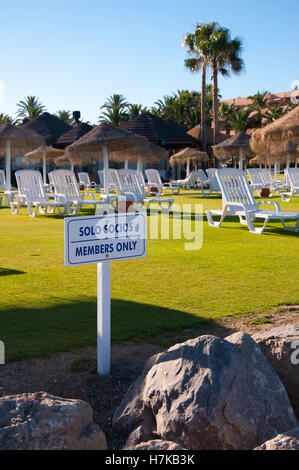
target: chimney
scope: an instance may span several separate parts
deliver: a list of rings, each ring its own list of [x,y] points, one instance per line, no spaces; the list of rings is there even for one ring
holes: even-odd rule
[[[73,117],[75,121],[75,124],[79,124],[80,123],[80,119],[81,115],[80,111],[73,111]]]

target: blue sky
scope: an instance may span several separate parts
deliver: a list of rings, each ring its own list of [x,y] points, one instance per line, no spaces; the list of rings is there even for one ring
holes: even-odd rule
[[[1,5],[1,37],[5,48],[1,50],[1,67],[0,80],[5,84],[5,100],[0,106],[0,111],[13,115],[16,111],[16,103],[28,95],[37,95],[48,111],[53,113],[60,109],[79,110],[86,121],[97,122],[101,106],[112,93],[122,93],[129,102],[152,106],[156,100],[179,89],[200,90],[200,75],[187,72],[183,65],[186,51],[181,45],[181,37],[188,32],[192,32],[196,23],[216,21],[231,30],[232,37],[239,36],[244,42],[243,58],[247,69],[242,75],[220,80],[220,93],[224,99],[253,94],[258,91],[268,90],[274,92],[290,90],[292,81],[299,80],[298,54],[299,48],[299,0],[242,0],[212,0],[150,0],[84,0],[37,0],[15,0]]]

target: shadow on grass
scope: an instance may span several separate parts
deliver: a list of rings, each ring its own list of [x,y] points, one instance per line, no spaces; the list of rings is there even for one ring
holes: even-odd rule
[[[69,351],[77,348],[96,345],[97,338],[96,309],[96,299],[88,299],[76,302],[63,303],[41,308],[16,308],[0,310],[0,339],[4,342],[6,351],[6,361],[16,361],[29,358],[49,356],[61,352]],[[158,306],[117,299],[112,299],[111,306],[111,314],[112,344],[119,344],[127,341],[151,343],[155,344],[159,343],[159,335],[166,336],[170,334],[180,341],[186,336],[186,329],[212,329],[218,325],[215,321],[178,310],[174,310]]]
[[[2,268],[0,266],[0,276],[5,276],[16,275],[25,274],[25,272],[23,271],[16,270],[12,269]]]

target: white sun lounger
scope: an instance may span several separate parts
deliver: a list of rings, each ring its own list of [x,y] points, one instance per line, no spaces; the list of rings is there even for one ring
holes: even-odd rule
[[[263,176],[262,171],[261,169],[257,168],[252,168],[247,170],[247,174],[248,174],[250,179],[251,187],[254,190],[258,190],[264,188],[270,188],[271,184],[266,182]]]
[[[126,196],[132,200],[136,206],[141,206],[145,205],[146,210],[152,204],[159,204],[161,211],[164,210],[170,211],[172,207],[174,199],[163,198],[163,200],[158,194],[157,197],[147,198],[145,192],[144,188],[140,185],[138,177],[136,171],[128,169],[122,169],[117,171],[117,176],[121,192],[125,196]]]
[[[292,198],[294,195],[298,195],[299,193],[299,169],[298,167],[296,168],[291,168],[285,169],[285,178],[288,183],[290,187],[290,191],[282,192],[281,193],[281,197],[284,202],[289,202]]]
[[[92,205],[95,209],[106,202],[109,202],[108,194],[105,200],[95,200],[94,194],[90,193],[81,193],[74,173],[70,170],[55,170],[50,173],[51,177],[50,181],[52,181],[54,186],[54,195],[56,200],[62,202],[68,202],[71,209],[71,215],[76,215],[83,205]],[[85,200],[84,197],[90,198]]]
[[[91,182],[90,179],[89,174],[86,172],[79,172],[78,174],[79,184],[84,186],[84,189],[90,190],[91,188],[95,188],[96,184],[95,182]]]
[[[6,188],[6,181],[5,174],[4,170],[0,170],[0,189],[5,190]]]
[[[217,178],[216,177],[217,168],[210,168],[206,170],[206,173],[208,177],[208,181],[205,181],[202,185],[202,193],[203,197],[208,197],[212,194],[214,193],[218,194],[222,192],[221,191]],[[206,183],[210,187],[206,188],[204,187]]]
[[[60,201],[50,200],[46,193],[42,177],[40,171],[30,170],[22,170],[15,173],[18,189],[18,193],[10,204],[12,213],[16,215],[18,214],[21,206],[27,206],[30,217],[35,217],[39,209],[40,214],[50,213],[54,213],[57,207],[59,214],[65,216],[70,209],[68,201]],[[33,207],[35,211],[32,211]]]
[[[246,225],[251,233],[262,234],[270,220],[281,222],[285,230],[298,232],[299,228],[299,213],[285,212],[281,211],[278,203],[269,201],[260,201],[256,204],[252,190],[247,180],[246,175],[242,170],[234,169],[220,169],[215,173],[222,192],[223,206],[221,210],[206,210],[208,221],[210,226],[216,227],[220,227],[226,216],[238,216],[241,224]],[[276,211],[268,211],[259,209],[260,204],[271,204],[275,206]],[[257,219],[264,219],[264,224],[262,228],[254,227],[253,223]],[[295,226],[286,226],[285,221],[295,221]],[[214,215],[220,216],[220,221],[217,222],[212,219]]]
[[[179,186],[189,190],[198,189],[198,185],[199,179],[202,183],[207,182],[208,178],[204,172],[203,170],[194,170],[192,171],[191,171],[190,175],[183,180],[178,180],[173,183],[175,183]]]
[[[145,171],[148,182],[148,190],[152,195],[154,191],[151,191],[151,188],[156,188],[159,194],[164,195],[168,189],[173,194],[179,194],[180,190],[180,186],[179,186],[174,182],[163,183],[160,176],[159,171],[156,169],[146,169]]]
[[[110,191],[119,192],[120,190],[118,180],[116,175],[117,171],[116,169],[111,169],[111,167],[108,171],[109,177],[109,193]],[[104,172],[103,170],[99,170],[98,173],[100,184],[100,186],[103,190],[104,186]]]

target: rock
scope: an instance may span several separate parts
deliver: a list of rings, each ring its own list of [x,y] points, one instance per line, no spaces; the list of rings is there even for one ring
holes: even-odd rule
[[[168,451],[181,450],[185,450],[177,444],[173,442],[160,440],[156,439],[158,440],[152,440],[147,442],[143,442],[127,450],[163,450]]]
[[[283,433],[255,448],[254,450],[299,450],[299,426],[289,431]]]
[[[299,419],[299,326],[291,325],[285,325],[262,333],[258,333],[253,336],[254,340],[258,343],[267,359],[278,374],[286,389],[296,415]]]
[[[81,400],[66,399],[50,395],[44,392],[38,392],[4,397],[0,398],[0,450],[107,450],[106,439],[99,426],[93,423],[92,419],[93,411],[89,404]]]
[[[124,431],[131,431],[140,425],[139,436],[153,434],[163,440],[175,442],[185,449],[209,450],[214,449],[251,449],[282,432],[297,426],[297,421],[291,406],[285,389],[276,373],[264,357],[258,345],[246,334],[240,333],[221,340],[209,334],[174,346],[162,353],[152,357],[147,363],[141,376],[131,387],[113,416],[113,426]],[[137,446],[138,436],[133,443]]]

